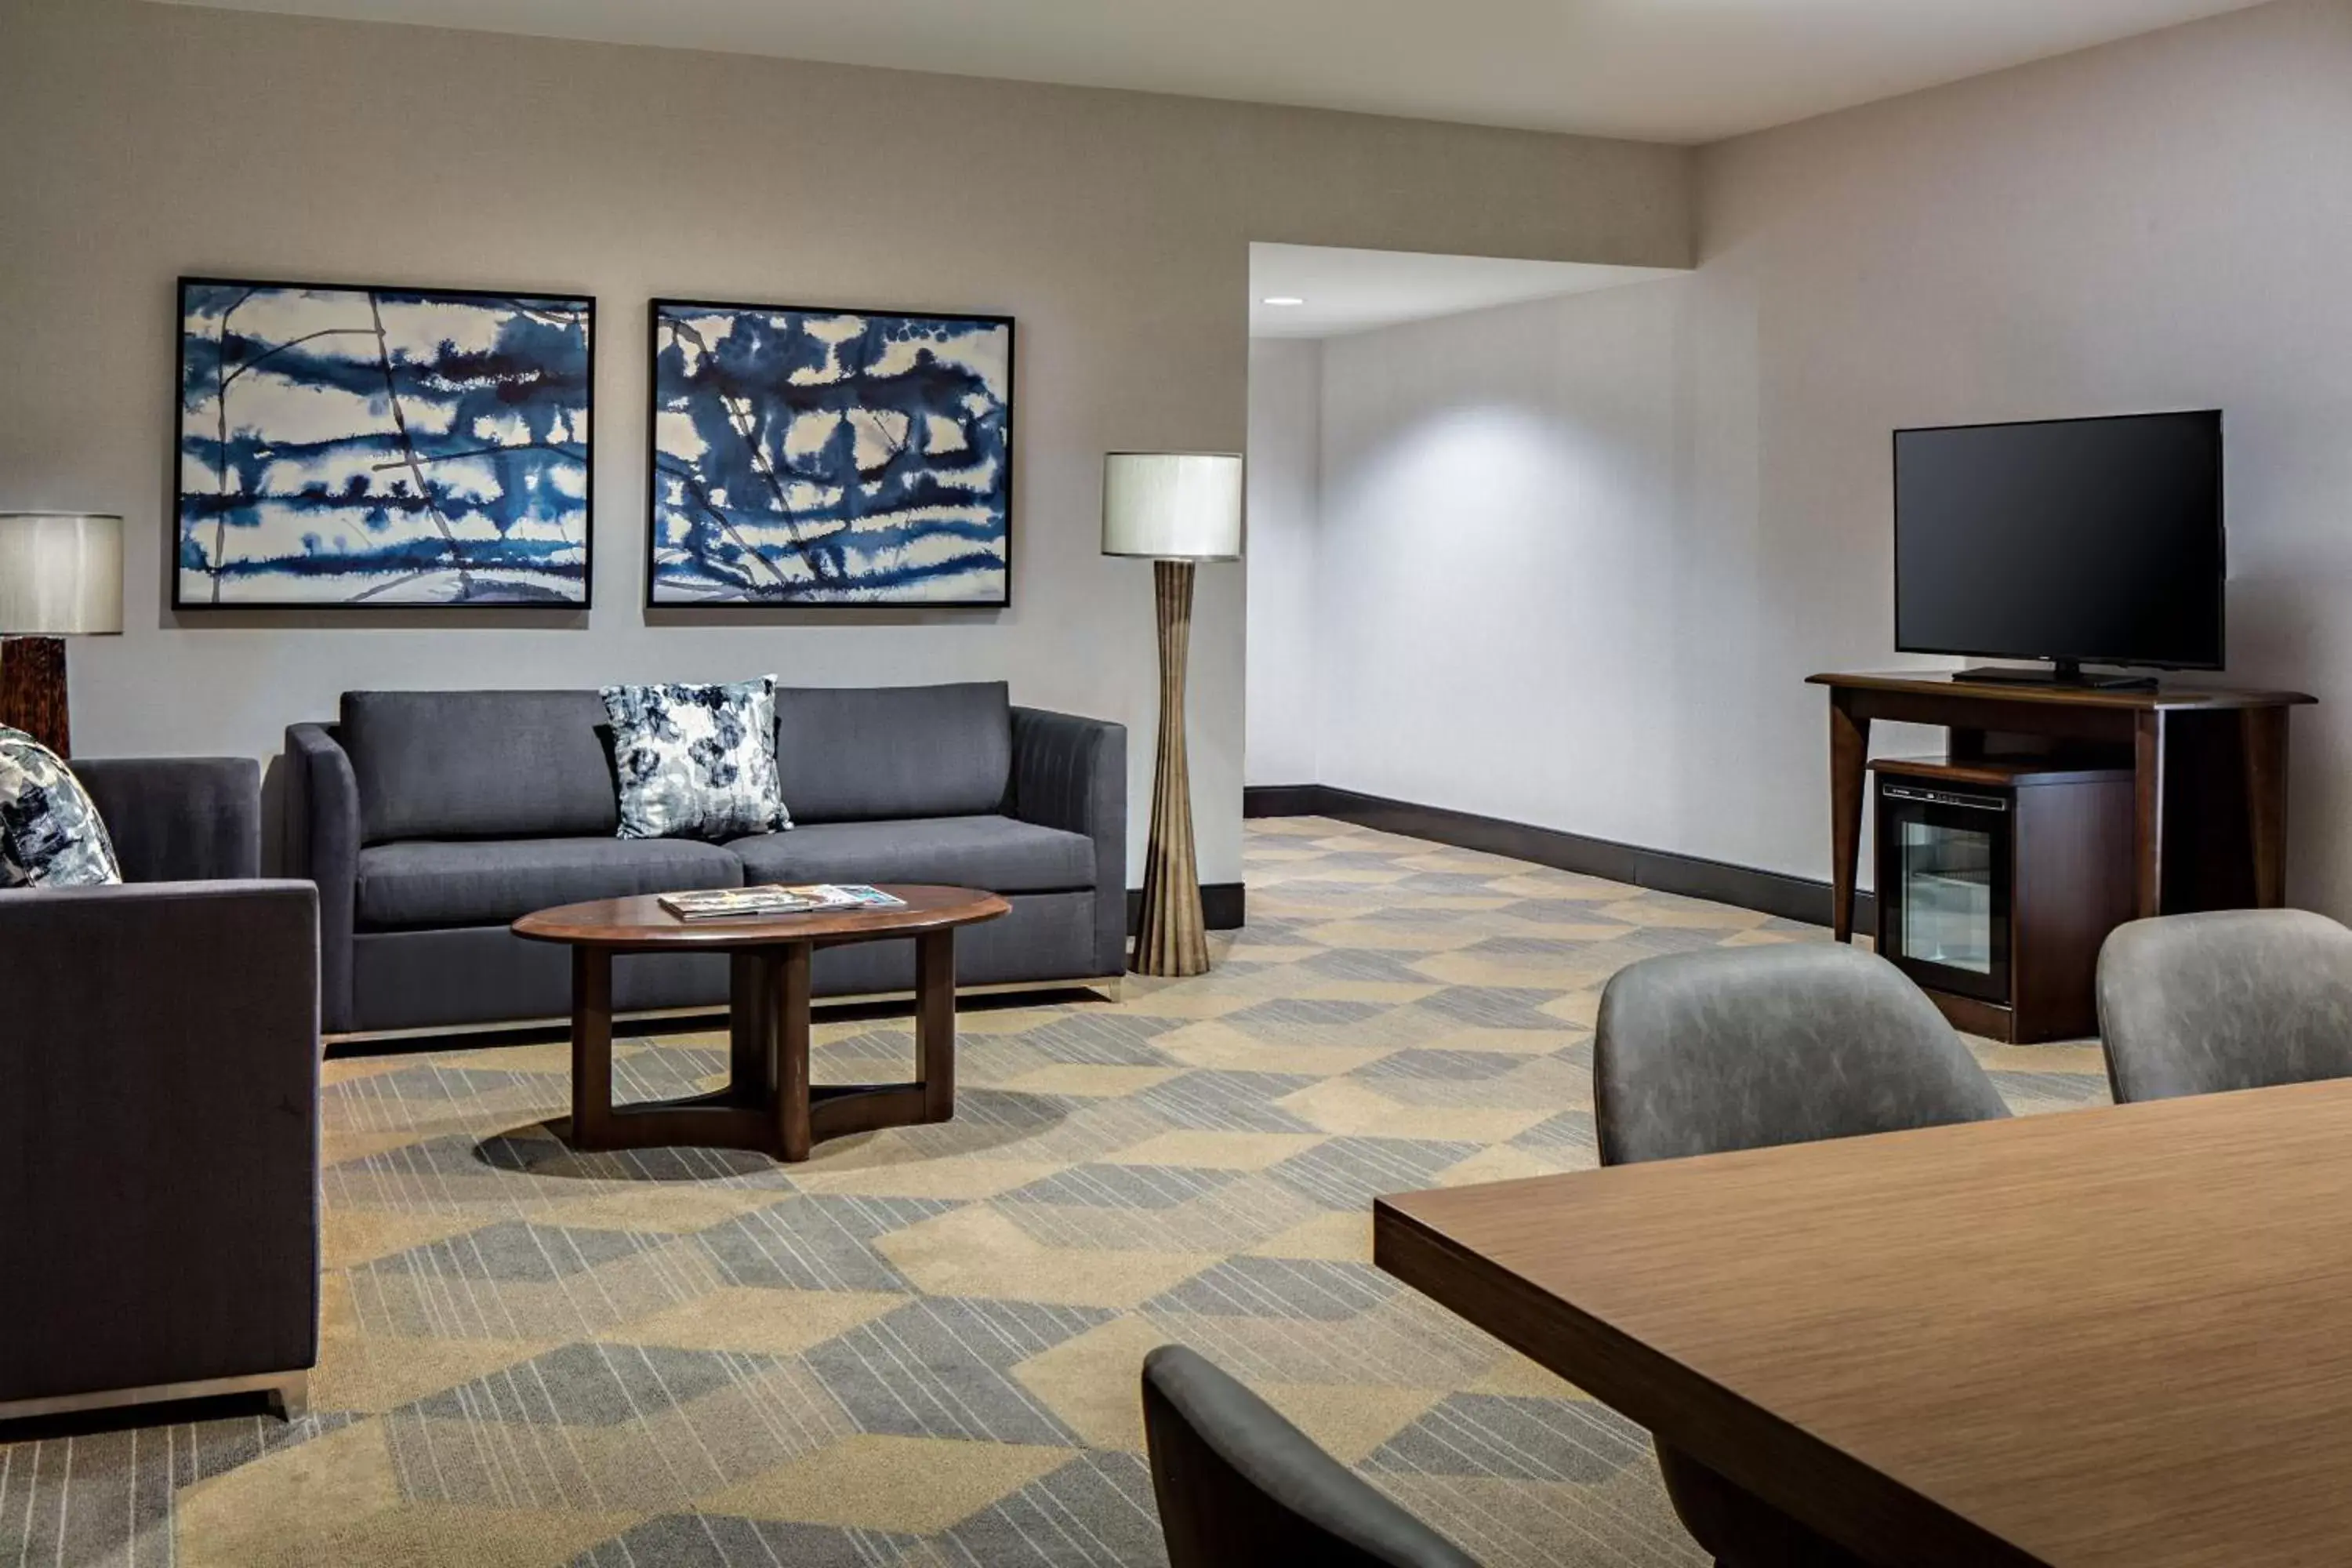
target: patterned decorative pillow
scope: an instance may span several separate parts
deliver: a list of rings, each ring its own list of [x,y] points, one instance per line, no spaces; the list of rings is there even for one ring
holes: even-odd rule
[[[620,822],[618,837],[691,837],[715,840],[787,829],[793,826],[782,797],[775,752],[774,677],[720,685],[667,684],[606,687],[600,689],[613,729]]]
[[[122,879],[112,845],[99,813],[78,779],[54,752],[20,731],[0,725],[0,888],[119,885]]]

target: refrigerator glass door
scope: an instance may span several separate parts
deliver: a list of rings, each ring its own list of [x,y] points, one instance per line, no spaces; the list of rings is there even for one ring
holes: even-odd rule
[[[1923,985],[2006,1005],[2010,1000],[2011,802],[2005,796],[1915,787],[1889,781],[1880,794],[1880,897],[1886,904],[1881,925],[1884,953]]]

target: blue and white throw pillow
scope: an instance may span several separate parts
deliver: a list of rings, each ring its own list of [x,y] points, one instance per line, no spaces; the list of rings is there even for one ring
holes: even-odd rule
[[[688,837],[715,840],[788,829],[793,826],[782,797],[775,753],[774,679],[772,675],[753,681],[716,685],[670,684],[604,687],[600,691],[613,726],[621,838]]]
[[[122,879],[111,843],[97,809],[78,779],[53,752],[20,731],[0,725],[0,888],[100,886],[120,884]]]

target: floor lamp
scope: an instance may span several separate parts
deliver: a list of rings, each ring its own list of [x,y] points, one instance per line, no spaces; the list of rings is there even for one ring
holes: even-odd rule
[[[110,515],[0,511],[0,724],[21,730],[62,757],[70,756],[70,729],[64,637],[123,631],[121,519]]]
[[[1121,452],[1107,455],[1104,482],[1102,551],[1107,554],[1153,560],[1160,679],[1158,743],[1140,921],[1130,965],[1138,973],[1168,976],[1197,975],[1210,968],[1194,850],[1185,730],[1185,678],[1194,575],[1199,562],[1238,560],[1243,550],[1243,458],[1235,454]]]

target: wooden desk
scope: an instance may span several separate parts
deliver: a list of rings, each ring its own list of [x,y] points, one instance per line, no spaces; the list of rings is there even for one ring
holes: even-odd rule
[[[1375,1204],[1375,1262],[1704,1462],[1874,1561],[1890,1564],[2227,1565],[2339,1563],[2352,1551],[2352,1080],[2047,1115],[1394,1196]]]
[[[1954,760],[1985,756],[2003,737],[2111,748],[2135,769],[2134,849],[2138,916],[2221,907],[2277,907],[2284,902],[2288,710],[2316,700],[2304,693],[2166,688],[2133,690],[1960,680],[1933,672],[1814,675],[1809,682],[1830,688],[1832,846],[1832,922],[1837,941],[1851,941],[1866,761],[1872,722],[1880,720],[1948,727]]]

